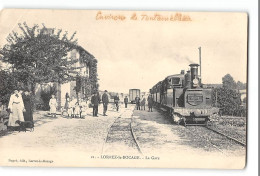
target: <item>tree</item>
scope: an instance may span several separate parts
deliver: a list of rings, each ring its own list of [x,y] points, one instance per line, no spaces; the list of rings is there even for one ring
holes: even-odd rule
[[[242,101],[242,102],[246,104],[247,102],[247,98],[245,96]]]
[[[237,83],[237,89],[240,90],[246,89],[246,83],[243,83],[239,81]]]
[[[236,89],[236,83],[233,78],[230,74],[226,74],[222,79],[223,88],[230,89]]]
[[[91,87],[90,86],[91,90],[91,94],[93,94],[93,93],[98,91],[99,89],[98,79],[97,76],[98,76],[97,73],[97,60],[92,60],[90,63],[90,67],[91,65],[90,70],[89,80]]]
[[[36,84],[54,82],[58,85],[62,83],[76,80],[78,73],[78,69],[83,67],[73,67],[73,64],[79,61],[68,57],[68,53],[74,49],[80,52],[80,61],[91,67],[88,78],[81,77],[81,85],[86,87],[88,94],[92,94],[93,90],[98,91],[97,64],[97,60],[83,48],[77,45],[77,40],[74,40],[76,32],[74,32],[72,36],[68,37],[68,33],[66,31],[62,34],[62,29],[57,30],[43,26],[41,29],[37,24],[30,27],[25,23],[19,24],[20,34],[13,31],[7,38],[7,43],[4,47],[0,49],[0,61],[4,62],[11,66],[11,77],[15,79],[14,84],[22,88],[29,88],[34,95]],[[60,94],[60,86],[58,86],[57,91],[58,97]],[[77,86],[77,93],[81,92],[80,86]],[[6,96],[10,97],[10,94]]]
[[[75,80],[75,76],[73,76],[74,71],[72,66],[75,62],[68,58],[67,54],[76,46],[77,40],[73,40],[76,33],[75,31],[72,36],[68,38],[68,34],[66,31],[61,37],[62,29],[58,30],[56,34],[55,31],[56,30],[47,28],[43,24],[43,28],[39,29],[39,26],[37,25],[30,27],[24,22],[23,25],[19,23],[19,27],[22,33],[20,35],[16,32],[10,33],[7,39],[8,43],[0,50],[1,60],[6,63],[10,64],[13,74],[15,74],[18,82],[22,83],[23,87],[31,88],[32,93],[35,94],[35,87],[37,83],[41,84],[47,82],[58,82],[60,83],[72,80]]]
[[[217,107],[220,108],[220,109],[224,115],[241,115],[239,114],[241,107],[240,108],[241,102],[240,95],[236,90],[232,89],[220,88],[217,88],[213,89],[213,102],[215,105],[217,101]]]
[[[241,105],[241,95],[237,89],[242,88],[245,84],[244,84],[239,81],[236,83],[233,78],[230,74],[226,74],[222,79],[223,85],[223,87],[213,89],[213,102],[216,106],[220,108],[223,114],[228,115],[235,115],[240,116],[242,112],[244,112],[243,108]]]
[[[13,91],[15,87],[15,78],[13,74],[9,72],[2,70],[0,72],[0,102],[4,103],[2,104],[7,104],[9,100],[10,96],[10,95]]]

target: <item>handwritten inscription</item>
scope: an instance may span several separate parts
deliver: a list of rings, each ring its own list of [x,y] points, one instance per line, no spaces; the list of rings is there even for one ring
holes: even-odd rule
[[[120,14],[104,13],[102,11],[98,11],[96,15],[96,20],[104,20],[123,21],[129,20],[134,21],[163,21],[167,22],[167,21],[171,22],[178,21],[192,21],[191,17],[189,15],[181,13],[175,13],[168,15],[163,15],[157,12],[157,13],[152,14],[148,14],[144,12],[140,13],[135,12],[133,13],[129,16],[124,14]]]
[[[96,20],[113,20],[118,21],[116,20],[124,21],[126,18],[126,16],[118,14],[119,15],[107,14],[103,14],[100,10],[96,15]]]

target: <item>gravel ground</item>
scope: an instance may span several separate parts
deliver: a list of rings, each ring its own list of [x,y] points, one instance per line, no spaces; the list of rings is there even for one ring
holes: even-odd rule
[[[106,139],[106,143],[104,145],[103,150],[103,154],[105,155],[112,154],[116,155],[120,154],[129,155],[139,155],[138,147],[132,135],[131,128],[131,119],[133,112],[133,110],[134,106],[129,106],[129,108],[125,109],[120,116],[120,118],[117,118],[110,128]]]
[[[205,168],[226,168],[231,167],[232,163],[236,164],[240,163],[239,167],[244,167],[246,150],[245,148],[224,139],[218,135],[202,127],[186,127],[179,125],[175,125],[172,120],[161,112],[158,112],[155,108],[154,112],[140,111],[135,110],[133,114],[134,119],[133,128],[142,152],[146,155],[152,155],[172,158],[171,162],[180,166],[190,164],[186,167],[201,167],[205,166]]]
[[[19,158],[28,158],[24,156],[31,155],[39,156],[35,158],[51,158],[56,161],[62,156],[66,155],[67,157],[72,159],[77,156],[85,156],[86,160],[91,155],[100,155],[102,152],[102,147],[107,136],[108,129],[112,125],[114,121],[120,114],[122,110],[117,113],[111,105],[107,113],[109,116],[102,116],[101,112],[103,112],[102,106],[99,106],[99,117],[92,117],[92,109],[88,109],[86,119],[69,119],[59,116],[55,118],[48,116],[48,112],[41,111],[35,112],[34,116],[35,126],[34,132],[9,132],[5,131],[0,138],[0,146],[3,157],[0,157],[0,164],[3,159],[3,163],[11,164],[6,161],[10,158],[16,158],[20,156]],[[76,166],[80,165],[78,162]],[[74,158],[77,160],[80,158]]]
[[[106,116],[92,117],[92,111],[88,108],[86,119],[68,119],[60,116],[53,118],[47,115],[47,112],[39,111],[34,114],[35,124],[35,128],[34,132],[5,132],[0,138],[0,144],[1,152],[0,163],[9,166],[15,165],[26,166],[29,161],[31,166],[63,166],[82,167],[86,166],[93,167],[130,167],[164,167],[187,168],[243,168],[245,164],[245,149],[241,151],[235,148],[229,149],[224,149],[223,153],[208,144],[204,146],[205,140],[200,138],[195,138],[194,135],[198,137],[194,131],[188,130],[182,126],[174,125],[170,119],[155,110],[154,112],[140,111],[133,111],[134,105],[131,105],[126,109],[121,106],[119,112],[115,110],[114,106],[110,106]],[[124,129],[129,132],[130,117],[133,117],[132,127],[138,143],[143,154],[142,157],[134,157],[138,155],[129,134],[124,133]],[[113,123],[120,115],[121,119],[117,125]],[[114,131],[112,128],[109,135],[110,128],[113,124],[117,126]],[[99,112],[102,112],[102,106],[99,106]],[[44,162],[32,162],[30,160],[35,161],[39,160]]]
[[[227,135],[240,141],[241,142],[246,143],[246,139],[247,135],[246,130],[247,125],[246,121],[246,117],[241,117],[223,116],[216,116],[214,117],[213,117],[211,122],[209,122],[209,127],[213,129],[223,133]]]

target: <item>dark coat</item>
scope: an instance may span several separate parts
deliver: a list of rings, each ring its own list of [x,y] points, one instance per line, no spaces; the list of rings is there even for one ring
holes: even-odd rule
[[[114,98],[114,102],[119,102],[120,98],[119,100],[119,96],[115,96]]]
[[[98,95],[93,95],[91,98],[91,103],[94,105],[98,105],[100,101],[100,99]]]
[[[22,96],[24,104],[25,112],[23,112],[24,118],[25,121],[29,121],[33,122],[33,106],[32,99],[30,95],[24,95]]]
[[[153,100],[152,96],[149,96],[147,100],[148,100],[148,106],[152,106],[153,104]]]
[[[124,98],[124,103],[128,103],[128,98],[126,98],[128,97]]]
[[[102,96],[102,100],[103,104],[108,104],[109,102],[108,96],[105,92]]]
[[[140,103],[140,99],[141,98],[137,97],[135,98],[135,102],[139,104]]]

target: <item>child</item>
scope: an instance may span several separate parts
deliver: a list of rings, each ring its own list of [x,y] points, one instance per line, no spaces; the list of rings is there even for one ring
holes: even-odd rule
[[[69,117],[73,118],[74,116],[74,112],[73,108],[74,110],[74,105],[72,99],[68,102],[68,117]]]
[[[53,118],[54,116],[56,119],[56,112],[57,102],[55,98],[55,95],[52,95],[52,99],[51,97],[49,104],[50,108],[50,112]]]
[[[77,118],[81,116],[81,111],[80,113],[81,109],[79,103],[80,102],[76,102],[74,112],[75,118]]]

